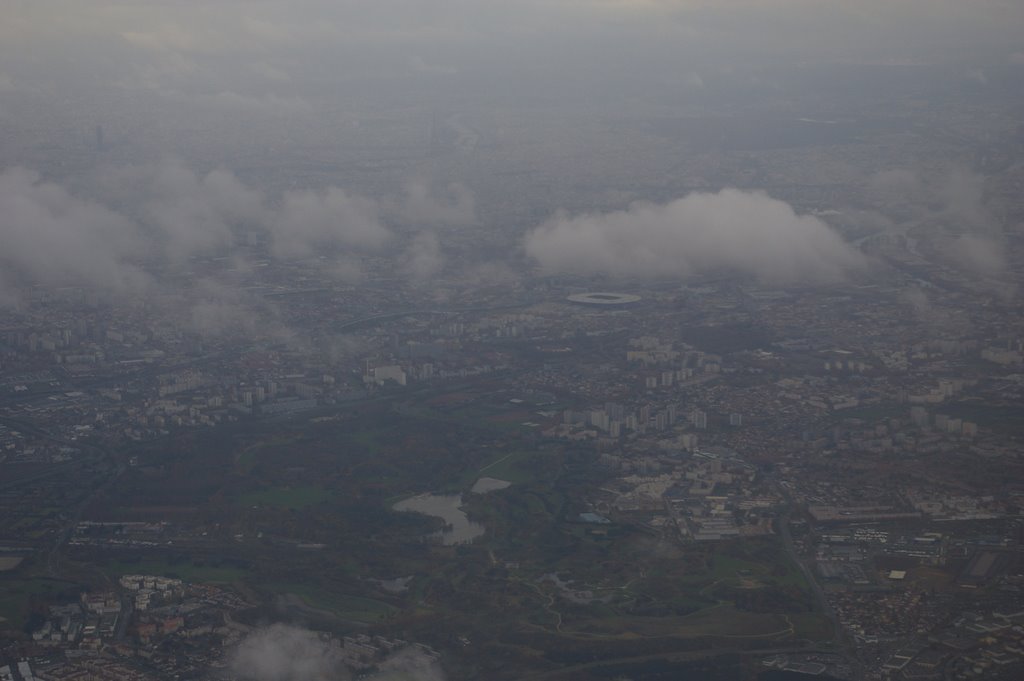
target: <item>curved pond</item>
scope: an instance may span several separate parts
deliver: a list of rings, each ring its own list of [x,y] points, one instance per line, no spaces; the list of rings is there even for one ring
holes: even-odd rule
[[[397,511],[417,512],[443,519],[446,525],[444,529],[429,536],[438,537],[444,545],[455,545],[468,543],[485,533],[484,525],[471,521],[461,509],[463,501],[461,495],[456,494],[450,495],[422,494],[417,496],[397,502],[392,508]]]

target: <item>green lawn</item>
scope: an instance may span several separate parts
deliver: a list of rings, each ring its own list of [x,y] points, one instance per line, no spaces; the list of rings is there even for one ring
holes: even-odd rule
[[[299,438],[294,434],[285,434],[266,438],[259,442],[251,445],[235,455],[234,470],[243,477],[249,475],[264,451],[272,451],[276,448],[292,447]]]
[[[227,567],[203,565],[196,565],[189,561],[183,561],[179,563],[171,563],[166,561],[150,560],[146,560],[138,562],[115,561],[108,565],[105,570],[115,576],[127,574],[143,574],[178,578],[188,582],[199,583],[231,583],[243,580],[249,574],[246,570],[234,567]]]
[[[488,477],[507,481],[514,484],[526,484],[534,481],[536,476],[533,469],[527,462],[530,457],[534,456],[539,452],[533,451],[502,451],[491,456],[478,467],[473,467],[465,470],[460,476],[444,486],[441,491],[449,493],[454,493],[468,490],[479,478]]]
[[[323,503],[331,497],[331,492],[321,487],[309,485],[296,485],[298,486],[274,487],[245,493],[235,498],[235,503],[245,506],[264,506],[284,509],[288,508],[299,509]]]
[[[534,479],[533,469],[524,463],[538,452],[526,451],[518,451],[510,454],[505,453],[498,457],[490,463],[482,467],[477,473],[476,477],[489,477],[508,481],[514,484],[522,484],[530,482]]]
[[[0,629],[6,628],[21,629],[29,613],[29,603],[32,596],[37,596],[47,599],[53,597],[62,590],[77,587],[75,583],[39,577],[35,578],[23,579],[14,578],[8,579],[0,579],[0,616],[4,621],[0,623]]]
[[[364,449],[369,453],[375,453],[383,446],[380,440],[380,436],[377,430],[365,430],[361,431],[357,431],[349,436],[352,442],[358,446]]]
[[[290,593],[300,597],[309,607],[319,610],[327,610],[342,619],[368,623],[381,622],[397,610],[393,607],[377,600],[333,592],[317,585],[306,583],[275,584],[273,589],[282,593]]]
[[[719,605],[706,608],[681,618],[679,632],[694,636],[723,636],[736,637],[768,635],[786,630],[790,625],[784,616],[776,614],[751,613],[739,610],[730,605]]]
[[[738,610],[730,605],[714,605],[682,617],[632,617],[624,616],[593,620],[583,620],[578,631],[623,638],[673,636],[683,638],[710,636],[735,638],[784,637],[791,635],[789,620],[783,615],[751,613]]]
[[[824,641],[831,640],[834,635],[833,628],[830,620],[826,616],[819,613],[794,613],[787,616],[793,624],[795,629],[794,634],[794,638],[804,638],[817,641]]]

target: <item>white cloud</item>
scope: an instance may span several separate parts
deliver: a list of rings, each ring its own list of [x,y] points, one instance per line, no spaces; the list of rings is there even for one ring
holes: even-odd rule
[[[681,277],[710,271],[727,270],[773,282],[836,281],[865,266],[865,258],[817,217],[796,214],[790,206],[763,193],[727,189],[715,194],[695,193],[667,204],[635,203],[625,211],[572,217],[560,215],[526,235],[525,251],[547,271],[649,277]]]
[[[413,238],[402,256],[403,270],[413,279],[419,281],[427,280],[442,270],[445,261],[437,235],[432,232],[420,232]]]
[[[399,199],[388,202],[388,216],[404,224],[416,227],[428,226],[447,227],[465,226],[476,222],[475,200],[471,191],[462,183],[451,183],[439,194],[428,182],[422,179],[417,179],[408,183],[405,187],[404,195]]]
[[[1006,270],[1006,263],[1001,225],[989,209],[985,197],[985,177],[961,168],[951,168],[926,177],[907,169],[897,169],[880,172],[869,180],[868,195],[883,210],[897,211],[907,222],[942,240],[940,250],[949,262],[972,274],[985,275],[997,275]]]
[[[226,170],[213,170],[201,178],[179,161],[166,160],[156,164],[108,169],[98,177],[98,187],[101,195],[132,212],[149,229],[162,254],[174,261],[194,255],[218,253],[234,243],[233,228],[251,228],[263,226],[269,218],[260,193],[246,187]]]
[[[444,681],[445,677],[437,661],[427,656],[414,648],[406,647],[391,655],[380,664],[377,671],[367,677],[367,681]]]
[[[324,641],[314,632],[282,624],[278,624],[257,631],[242,642],[236,651],[232,663],[232,668],[244,681],[346,681],[351,678],[345,666],[339,649]]]
[[[22,169],[11,169],[0,174],[0,261],[9,286],[14,278],[50,285],[82,285],[117,294],[138,293],[146,287],[148,279],[135,263],[147,254],[147,244],[131,220],[97,203],[74,196],[58,185],[44,181],[36,174]]]
[[[96,199],[84,199],[30,171],[16,168],[0,173],[0,309],[16,306],[25,300],[24,291],[29,286],[80,286],[106,298],[140,298],[187,329],[205,336],[225,337],[238,333],[293,342],[279,309],[248,289],[259,272],[234,246],[266,240],[271,258],[309,260],[310,271],[353,285],[365,278],[364,261],[369,256],[390,260],[396,272],[418,285],[432,278],[446,265],[437,229],[474,219],[472,195],[466,189],[454,184],[446,195],[435,197],[421,183],[414,183],[390,201],[379,202],[333,187],[320,191],[288,191],[276,202],[242,183],[234,174],[221,168],[200,175],[176,159],[150,164],[104,168],[79,183]],[[395,222],[412,225],[399,239],[381,216],[387,213]],[[228,256],[212,260],[205,256]]]
[[[968,233],[958,236],[948,247],[947,256],[968,271],[981,275],[995,275],[1003,272],[1007,266],[1007,262],[1003,246],[996,239],[982,235]]]
[[[232,669],[244,681],[346,681],[352,677],[344,665],[340,649],[316,632],[289,625],[277,624],[256,631],[243,641],[235,651],[232,661]],[[377,670],[360,678],[370,681],[444,681],[445,677],[437,661],[415,648],[405,647],[386,657],[377,666]]]
[[[349,194],[340,188],[332,187],[321,192],[305,191],[294,191],[286,193],[279,218],[271,225],[272,251],[275,256],[289,258],[310,256],[324,249],[332,250],[347,249],[362,251],[379,251],[392,239],[392,234],[381,221],[377,204],[372,200]]]

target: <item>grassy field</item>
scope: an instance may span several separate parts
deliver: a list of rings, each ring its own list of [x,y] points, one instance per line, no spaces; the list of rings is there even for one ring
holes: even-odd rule
[[[784,615],[751,613],[738,610],[730,605],[715,605],[682,617],[614,617],[598,620],[582,621],[579,629],[580,633],[591,633],[623,638],[672,636],[681,638],[710,637],[751,638],[755,637],[792,636],[793,625]]]
[[[376,430],[361,430],[351,434],[351,441],[355,444],[369,453],[375,453],[380,449],[382,445],[379,434]]]
[[[752,582],[796,587],[807,590],[806,578],[781,550],[774,538],[761,539],[747,540],[743,544],[724,545],[717,548],[710,562],[708,575],[715,581],[731,586],[752,586]],[[759,547],[747,555],[736,555],[737,551],[747,548]]]
[[[126,574],[145,574],[178,578],[188,582],[201,583],[230,583],[242,581],[249,573],[245,570],[234,567],[199,565],[186,561],[177,563],[155,560],[145,560],[137,562],[127,562],[121,561],[111,562],[104,570],[115,577]]]
[[[537,452],[523,451],[515,451],[511,452],[503,451],[494,456],[479,468],[473,468],[465,471],[458,480],[447,486],[444,491],[456,492],[470,488],[480,477],[489,477],[507,481],[516,484],[525,484],[534,481],[534,470],[525,462]]]
[[[508,481],[514,484],[523,484],[532,482],[534,478],[533,469],[526,463],[530,457],[534,456],[537,452],[520,451],[509,454],[505,454],[478,470],[478,477],[490,477]]]
[[[819,613],[794,613],[787,616],[794,626],[794,638],[801,639],[808,639],[814,641],[827,641],[832,639],[834,634],[831,622],[827,617]]]
[[[740,611],[729,605],[721,605],[707,608],[682,618],[675,631],[676,635],[689,636],[759,637],[776,635],[785,636],[791,633],[792,627],[785,616],[776,614],[765,614]]]
[[[262,452],[276,448],[287,447],[294,444],[300,439],[299,435],[292,433],[269,435],[245,447],[236,453],[234,459],[234,470],[240,475],[245,476],[249,475],[256,464]]]
[[[236,498],[234,503],[244,506],[263,506],[284,509],[299,509],[319,504],[328,500],[332,495],[330,491],[320,487],[309,485],[301,485],[299,486],[275,487],[244,493]]]
[[[615,522],[605,526],[585,525],[577,520],[604,474],[593,466],[591,451],[549,441],[508,437],[486,418],[519,416],[522,407],[464,403],[472,394],[431,407],[373,403],[348,420],[282,425],[283,434],[240,434],[214,471],[198,453],[179,469],[165,466],[163,478],[185,490],[166,503],[195,504],[195,516],[206,522],[221,522],[224,535],[265,533],[264,542],[226,542],[210,556],[168,546],[135,563],[133,554],[110,554],[101,569],[112,578],[130,572],[174,576],[193,582],[241,584],[270,610],[335,626],[363,624],[457,630],[485,639],[492,627],[524,628],[526,633],[619,645],[663,637],[672,645],[712,636],[723,649],[819,635],[828,625],[794,586],[803,583],[777,537],[754,537],[714,544],[680,543],[638,520],[610,514]],[[468,514],[487,527],[487,533],[471,546],[439,547],[419,542],[434,526],[426,516],[393,513],[389,507],[399,498],[424,492],[464,493],[482,476],[514,483],[501,493],[464,496]],[[407,593],[391,594],[370,587],[371,580],[397,575],[418,575]],[[296,558],[277,539],[325,543],[323,550]],[[592,603],[568,593],[540,576],[552,573],[595,596]],[[139,500],[164,481],[137,475],[129,479]],[[192,484],[202,474],[209,484]]]
[[[453,409],[430,408],[420,405],[403,407],[403,412],[407,415],[429,421],[466,424],[478,430],[502,433],[514,433],[529,430],[522,422],[538,420],[519,406],[499,405],[483,402],[473,402]]]
[[[52,600],[59,591],[76,588],[77,584],[70,582],[39,577],[40,578],[10,578],[0,579],[0,616],[4,621],[0,623],[0,628],[21,629],[29,613],[29,606],[31,598],[35,596],[48,600]]]
[[[745,579],[760,579],[766,570],[765,564],[747,560],[733,556],[720,553],[716,553],[711,562],[711,575],[713,579],[734,586],[741,585]]]
[[[341,619],[369,623],[377,623],[385,620],[397,610],[386,603],[367,598],[338,593],[310,583],[273,584],[273,590],[283,593],[291,593],[301,598],[304,603],[313,609],[329,611]]]

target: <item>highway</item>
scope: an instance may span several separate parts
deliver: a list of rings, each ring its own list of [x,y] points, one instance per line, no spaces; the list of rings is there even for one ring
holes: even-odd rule
[[[786,500],[786,511],[777,519],[780,534],[785,548],[790,558],[799,568],[812,592],[818,608],[829,619],[834,632],[834,640],[842,649],[856,670],[858,679],[863,678],[864,673],[855,649],[851,642],[845,635],[837,614],[829,604],[824,592],[814,575],[812,570],[801,558],[797,552],[793,541],[790,529],[790,522],[795,503],[786,487],[774,480],[769,480],[775,492]]]

